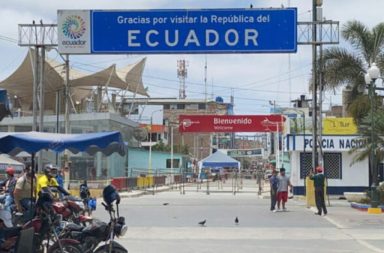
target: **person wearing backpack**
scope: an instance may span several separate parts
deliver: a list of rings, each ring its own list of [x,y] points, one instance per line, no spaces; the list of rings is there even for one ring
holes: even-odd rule
[[[91,210],[88,203],[90,199],[90,192],[87,184],[87,180],[83,180],[85,181],[81,184],[80,185],[80,197],[83,201],[85,208],[89,215],[91,215]]]

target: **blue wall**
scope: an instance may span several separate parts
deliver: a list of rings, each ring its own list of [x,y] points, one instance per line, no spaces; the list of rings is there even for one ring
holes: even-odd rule
[[[149,165],[148,163],[149,155],[149,151],[144,149],[134,148],[129,148],[128,155],[128,163],[129,173],[133,173],[138,171],[142,171],[143,173],[147,173]],[[156,170],[161,171],[166,170],[166,160],[171,158],[170,152],[164,152],[152,151],[152,173],[156,173]],[[180,159],[180,167],[184,167],[182,155],[174,152],[173,157],[175,159]]]

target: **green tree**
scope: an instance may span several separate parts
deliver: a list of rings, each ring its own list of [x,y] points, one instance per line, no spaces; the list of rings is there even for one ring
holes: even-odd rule
[[[160,139],[156,144],[152,146],[152,150],[155,151],[169,152],[170,150],[170,146],[164,144],[164,142]]]
[[[341,33],[343,38],[348,44],[349,48],[335,47],[325,50],[323,55],[324,71],[324,89],[329,90],[334,90],[342,86],[348,86],[351,90],[351,95],[347,104],[347,110],[354,119],[358,125],[363,118],[367,115],[370,109],[370,104],[368,98],[363,92],[365,88],[364,75],[372,63],[375,61],[379,68],[383,70],[384,64],[384,56],[383,52],[384,42],[384,23],[381,23],[372,28],[371,30],[359,21],[348,21],[343,27]]]
[[[353,159],[352,163],[362,161],[368,157],[370,157],[371,152],[373,148],[373,143],[376,142],[376,147],[374,151],[374,160],[376,168],[378,166],[380,161],[384,159],[384,114],[384,109],[380,108],[376,110],[373,118],[374,122],[374,129],[372,129],[371,118],[370,113],[365,117],[361,120],[361,124],[359,124],[358,129],[361,136],[360,140],[363,142],[362,146],[353,148],[348,152],[356,154]],[[372,166],[370,166],[372,174]],[[371,135],[373,130],[373,136]]]

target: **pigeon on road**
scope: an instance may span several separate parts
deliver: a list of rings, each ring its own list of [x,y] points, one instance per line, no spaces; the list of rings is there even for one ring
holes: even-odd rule
[[[169,203],[163,203],[164,206],[169,205]]]
[[[202,220],[204,221],[200,221],[198,224],[202,226],[205,226],[206,220]]]
[[[235,219],[235,224],[238,225],[239,224],[239,220],[237,216]]]

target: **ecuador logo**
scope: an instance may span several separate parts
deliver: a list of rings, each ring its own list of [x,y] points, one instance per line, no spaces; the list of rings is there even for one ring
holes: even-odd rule
[[[71,39],[78,39],[82,37],[86,30],[84,21],[80,16],[76,15],[71,15],[66,18],[62,25],[62,31],[65,36]]]

